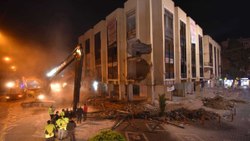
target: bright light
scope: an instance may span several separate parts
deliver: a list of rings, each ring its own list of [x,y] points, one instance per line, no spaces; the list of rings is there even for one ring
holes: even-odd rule
[[[11,58],[6,56],[5,58],[4,56],[3,60],[6,62],[10,62],[11,60]]]
[[[93,85],[94,90],[97,91],[98,89],[98,82],[96,81],[94,81],[92,87]]]
[[[10,99],[10,97],[8,96],[4,97],[7,99]]]
[[[15,85],[15,83],[13,82],[7,82],[6,85],[7,88],[13,88]]]
[[[78,48],[76,51],[76,52],[80,57],[81,55],[81,50]]]
[[[11,66],[11,70],[16,71],[16,66]]]
[[[23,95],[19,94],[18,96],[19,98],[23,97]]]
[[[51,83],[50,86],[52,91],[55,92],[61,92],[62,88],[60,84],[61,83]]]
[[[47,75],[47,77],[51,77],[55,75],[54,74],[57,72],[58,68],[55,68],[53,69],[45,75]]]
[[[62,87],[66,87],[67,85],[67,83],[65,81],[62,85]]]
[[[226,79],[228,80],[224,80],[224,83],[225,87],[231,87],[233,83],[233,80],[232,80]]]
[[[63,62],[61,65],[53,69],[45,75],[47,75],[47,77],[51,77],[55,75],[58,71],[59,70],[63,68],[66,64],[66,62]]]
[[[42,94],[40,94],[40,96],[39,94],[37,98],[40,100],[46,99],[44,98],[46,97]]]
[[[240,82],[241,80],[241,86],[249,86],[250,83],[248,78],[241,78]]]

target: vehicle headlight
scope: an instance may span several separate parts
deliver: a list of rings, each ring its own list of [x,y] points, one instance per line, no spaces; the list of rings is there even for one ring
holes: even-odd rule
[[[23,97],[23,95],[19,94],[18,96],[19,98]]]
[[[39,94],[37,98],[40,100],[46,99],[44,98],[46,97],[42,94],[40,94],[40,96]]]
[[[7,96],[4,98],[9,99],[10,99],[10,96]]]

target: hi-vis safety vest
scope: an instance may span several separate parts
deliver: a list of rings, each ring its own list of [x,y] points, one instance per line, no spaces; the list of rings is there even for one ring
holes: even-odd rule
[[[54,133],[55,127],[53,124],[49,124],[45,126],[45,138],[49,138],[54,137]]]
[[[65,112],[63,110],[60,114],[61,117],[64,117],[65,116]]]
[[[57,125],[59,129],[63,129],[66,130],[67,125],[69,121],[69,119],[67,118],[60,118],[56,121],[56,125]]]
[[[48,113],[51,115],[54,114],[54,111],[52,107],[49,107]]]

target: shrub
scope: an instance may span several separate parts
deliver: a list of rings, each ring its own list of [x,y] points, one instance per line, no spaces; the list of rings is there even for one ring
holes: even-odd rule
[[[162,116],[164,115],[166,105],[166,101],[165,94],[161,94],[160,96],[159,94],[159,106],[160,110],[159,115]]]
[[[121,134],[115,131],[109,130],[106,130],[102,131],[98,133],[93,137],[87,140],[90,141],[126,141],[125,137]]]

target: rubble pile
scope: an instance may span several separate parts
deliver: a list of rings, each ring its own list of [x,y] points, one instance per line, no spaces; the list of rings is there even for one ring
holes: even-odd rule
[[[233,108],[234,106],[234,102],[227,100],[226,100],[221,96],[216,96],[212,98],[203,98],[202,101],[204,106],[216,109],[225,110],[229,110]]]
[[[125,115],[132,115],[135,117],[143,117],[150,114],[157,113],[157,109],[155,107],[145,103],[145,101],[135,102],[117,101],[115,101],[103,98],[96,97],[88,100],[88,105],[94,106],[97,110],[98,108],[98,112],[94,113],[95,115],[93,116],[103,119],[114,119],[120,116]]]
[[[218,118],[219,116],[219,115],[213,112],[207,111],[201,108],[196,110],[189,110],[184,108],[180,108],[172,111],[167,112],[166,114],[167,120],[171,121],[186,122],[194,122],[200,120],[214,120]]]

